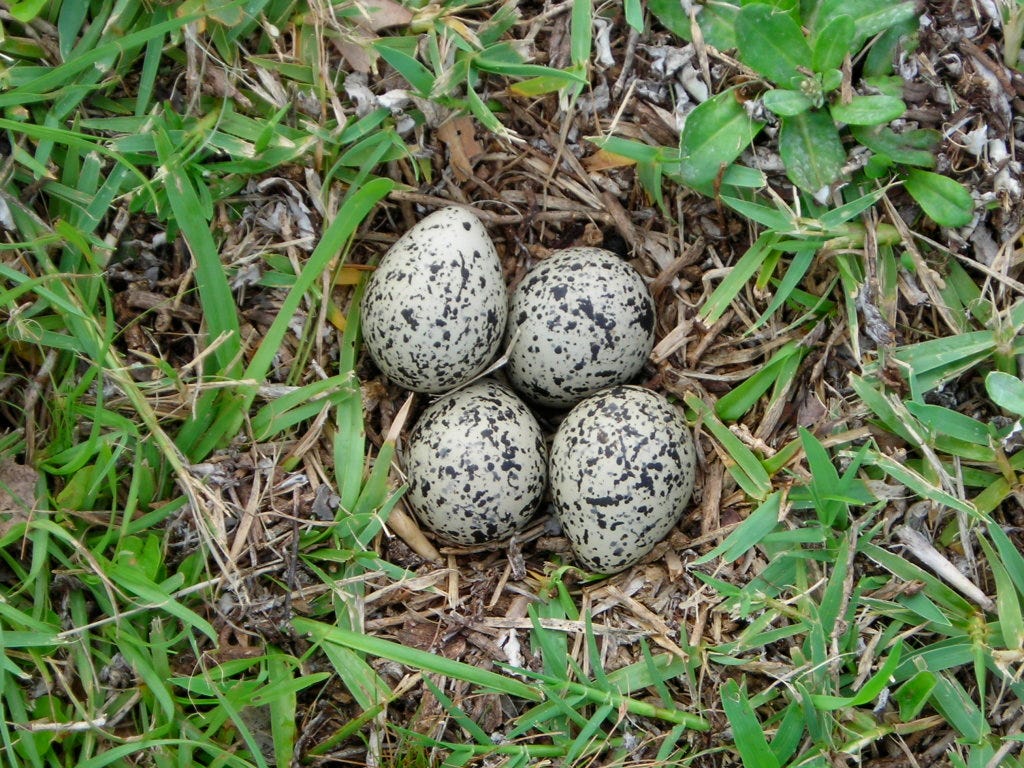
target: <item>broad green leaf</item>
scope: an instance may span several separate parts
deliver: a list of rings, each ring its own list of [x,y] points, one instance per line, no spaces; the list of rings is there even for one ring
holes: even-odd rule
[[[986,389],[990,397],[996,405],[1020,416],[1024,416],[1024,382],[1018,377],[999,371],[992,371],[986,376],[985,383]]]
[[[823,93],[830,93],[839,88],[842,83],[843,76],[841,69],[828,69],[821,73],[821,88]]]
[[[866,82],[873,77],[890,75],[894,68],[894,63],[900,51],[905,49],[905,40],[913,36],[918,29],[919,21],[916,15],[911,15],[901,22],[889,27],[872,40],[871,44],[863,61],[862,70],[863,76]]]
[[[952,227],[966,226],[971,221],[973,214],[973,199],[969,191],[956,181],[948,177],[932,172],[913,169],[908,170],[905,185],[908,192],[930,218],[941,226]]]
[[[706,188],[717,178],[723,167],[728,166],[746,149],[763,126],[762,123],[751,120],[737,99],[735,93],[730,90],[717,95],[698,106],[687,117],[681,137],[681,161],[680,173],[685,184],[698,189]]]
[[[808,111],[813,105],[810,99],[799,90],[779,89],[773,89],[766,92],[762,98],[765,107],[777,115],[785,117],[792,116]]]
[[[721,50],[736,48],[735,21],[739,9],[735,3],[718,0],[711,0],[700,5],[697,20],[702,34],[706,42]],[[682,39],[692,42],[691,21],[679,0],[648,0],[647,7],[664,27]]]
[[[388,38],[383,38],[376,43],[374,47],[378,54],[400,74],[422,97],[431,93],[436,83],[436,76],[414,57],[403,51],[388,45]]]
[[[23,23],[29,22],[36,18],[47,5],[47,0],[13,0],[9,5],[10,15],[17,21]]]
[[[801,189],[813,195],[830,185],[838,179],[846,159],[846,154],[834,123],[826,111],[816,110],[799,114],[783,120],[779,136],[780,153],[785,165],[788,178]]]
[[[901,99],[883,95],[869,95],[865,96],[854,96],[848,104],[835,103],[831,105],[829,109],[834,121],[855,125],[878,125],[887,123],[901,116],[906,110],[906,106]]]
[[[812,59],[812,69],[816,72],[823,72],[829,69],[837,69],[841,67],[847,53],[854,54],[853,46],[855,31],[855,24],[851,17],[844,15],[840,15],[835,17],[819,32],[814,37]]]
[[[856,38],[862,40],[885,31],[893,27],[916,18],[917,14],[916,4],[912,2],[906,2],[893,5],[889,0],[875,0],[871,9],[855,18]]]
[[[798,68],[809,68],[812,62],[812,54],[805,37],[792,16],[763,3],[755,3],[742,7],[736,19],[736,40],[740,59],[772,83],[787,88],[794,84],[794,80],[804,78]]]
[[[851,17],[855,25],[855,46],[868,37],[879,33],[917,16],[914,2],[894,3],[890,0],[824,0],[805,18],[805,23],[814,31],[825,29],[837,17],[843,15]]]

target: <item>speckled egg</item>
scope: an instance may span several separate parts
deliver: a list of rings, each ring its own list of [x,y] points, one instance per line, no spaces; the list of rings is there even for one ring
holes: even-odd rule
[[[410,390],[431,393],[443,393],[472,379],[493,360],[502,342],[507,316],[508,295],[497,253],[478,217],[463,208],[447,207],[429,215],[400,237],[382,258],[369,283],[361,304],[364,344],[372,359],[387,377]]]
[[[692,495],[696,466],[693,438],[680,412],[660,395],[637,386],[615,386],[579,403],[566,415],[553,440],[550,456],[550,487],[555,513],[580,564],[598,573],[617,573],[640,560],[675,527]]]
[[[405,465],[409,487],[406,497],[420,521],[445,539],[458,544],[472,545],[505,539],[525,525],[534,512],[545,490],[547,478],[547,453],[542,432],[532,413],[512,391],[490,380],[484,380],[440,398],[423,412],[409,438],[405,455]]]
[[[655,314],[652,297],[641,276],[613,252],[593,247],[577,247],[554,253],[530,271],[513,293],[509,316],[508,341],[515,340],[509,351],[507,372],[512,385],[530,401],[546,406],[567,407],[606,387],[627,382],[639,373],[654,344]]]

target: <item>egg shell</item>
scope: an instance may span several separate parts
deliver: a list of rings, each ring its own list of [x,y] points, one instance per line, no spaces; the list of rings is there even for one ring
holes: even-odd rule
[[[405,453],[405,465],[409,487],[406,498],[421,522],[445,539],[463,545],[481,544],[507,538],[526,524],[543,496],[547,479],[547,453],[542,431],[529,409],[513,392],[489,379],[444,396],[425,409],[409,437]]]
[[[641,276],[613,252],[593,247],[576,247],[557,252],[529,271],[512,295],[506,343],[512,344],[506,369],[512,386],[532,403],[565,408],[606,387],[627,382],[640,372],[654,344],[655,316],[653,299]]]
[[[364,344],[372,359],[388,378],[408,389],[428,393],[443,393],[474,378],[492,361],[501,345],[507,318],[508,294],[497,252],[483,225],[473,213],[462,208],[448,207],[430,214],[400,237],[382,258],[370,280],[361,303]]]
[[[554,437],[550,454],[550,490],[555,513],[579,562],[592,571],[608,574],[620,571],[642,559],[676,524],[690,501],[696,473],[695,450],[691,433],[681,413],[660,395],[637,386],[616,386],[583,401],[567,414]]]

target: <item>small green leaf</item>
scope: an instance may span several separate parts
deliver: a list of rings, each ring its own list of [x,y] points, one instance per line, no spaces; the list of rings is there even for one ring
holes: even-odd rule
[[[701,5],[698,18],[701,33],[707,43],[721,50],[736,48],[735,21],[739,8],[732,3],[716,2]],[[678,0],[648,0],[647,7],[657,19],[666,29],[685,40],[692,41],[690,16]]]
[[[801,92],[797,90],[781,89],[774,89],[766,92],[762,98],[765,107],[777,115],[786,117],[796,115],[809,110],[812,106],[811,100]]]
[[[736,40],[741,60],[773,83],[785,87],[792,85],[794,78],[803,77],[797,68],[808,68],[812,61],[811,50],[800,28],[791,16],[763,3],[756,3],[742,7],[736,19]]]
[[[837,89],[842,83],[843,76],[840,69],[827,69],[821,73],[821,88],[823,93],[828,93]]]
[[[755,374],[741,382],[730,391],[719,398],[715,409],[718,416],[724,421],[736,421],[747,413],[767,390],[775,383],[786,369],[786,363],[795,355],[799,361],[807,349],[797,346],[796,342],[789,342],[774,354],[772,358],[766,363]]]
[[[853,46],[855,31],[855,24],[851,17],[844,15],[835,16],[815,37],[812,56],[812,67],[815,72],[823,72],[829,69],[836,69],[841,67],[847,53],[853,53]]]
[[[373,45],[376,51],[389,64],[422,96],[430,94],[435,86],[436,79],[433,73],[411,55],[387,44],[390,38],[384,38]]]
[[[934,149],[942,135],[938,131],[926,129],[911,130],[898,134],[886,126],[861,126],[853,125],[850,130],[857,141],[879,155],[883,155],[896,163],[933,169],[935,165]]]
[[[700,317],[705,324],[711,325],[721,318],[731,303],[772,252],[778,240],[778,236],[774,232],[765,231],[733,266],[726,276],[710,295],[700,311]]]
[[[898,665],[902,649],[902,643],[897,643],[880,669],[861,688],[857,693],[849,697],[842,697],[824,694],[811,694],[811,700],[818,709],[828,711],[834,711],[842,708],[862,706],[875,700],[889,684],[890,678]]]
[[[912,2],[906,2],[893,5],[887,0],[879,2],[868,3],[874,6],[872,10],[857,17],[855,21],[857,39],[862,40],[910,20],[916,18],[917,14],[916,4]]]
[[[682,161],[680,171],[684,183],[698,189],[709,186],[716,178],[724,165],[728,166],[744,151],[763,126],[760,122],[752,121],[731,91],[726,91],[702,103],[688,115],[682,134],[681,143]]]
[[[905,186],[908,192],[931,219],[941,226],[950,227],[966,226],[971,221],[973,214],[973,199],[968,191],[960,184],[952,179],[933,172],[909,168],[905,182]]]
[[[993,331],[984,330],[962,333],[956,336],[935,338],[898,348],[896,358],[906,366],[912,386],[926,392],[955,378],[992,355],[997,343]]]
[[[605,151],[634,161],[638,163],[664,163],[666,159],[664,148],[637,141],[616,136],[610,136],[602,138],[589,138]]]
[[[826,111],[809,111],[784,119],[779,136],[780,153],[785,164],[788,177],[797,187],[814,195],[838,179],[847,156],[835,125]]]
[[[933,433],[979,445],[988,445],[991,437],[991,429],[988,425],[962,413],[937,405],[921,403],[912,400],[905,403],[907,410]]]
[[[573,68],[584,73],[589,63],[593,40],[593,5],[592,0],[573,0],[570,27],[570,51]]]
[[[9,3],[10,15],[17,21],[23,23],[29,22],[36,18],[47,5],[47,0],[16,0]]]
[[[855,33],[854,46],[860,48],[860,42],[873,35],[880,33],[909,19],[914,19],[917,14],[914,2],[894,3],[890,0],[823,0],[823,2],[815,3],[816,7],[804,21],[812,30],[823,30],[837,17],[843,15],[851,17],[855,25]]]
[[[779,232],[785,232],[796,226],[794,215],[775,206],[769,206],[749,200],[729,196],[722,194],[721,200],[745,217],[757,222],[769,229],[773,229]]]
[[[906,110],[906,106],[901,99],[883,95],[869,95],[865,96],[854,96],[848,104],[833,103],[829,109],[834,120],[852,125],[879,125],[887,123],[901,116]]]
[[[625,17],[628,25],[634,30],[638,32],[642,32],[644,27],[643,10],[643,5],[640,0],[625,0],[624,7]]]
[[[1018,377],[999,371],[992,371],[986,376],[985,383],[986,389],[990,397],[996,405],[1020,416],[1024,416],[1024,382]]]
[[[997,611],[1005,646],[1010,649],[1024,649],[1024,615],[1022,611],[1020,597],[1006,568],[995,550],[984,537],[979,537],[979,541],[984,551],[995,582]]]
[[[720,445],[727,469],[742,489],[754,499],[763,500],[768,498],[772,491],[772,483],[767,471],[759,458],[734,434],[716,417],[711,408],[695,395],[687,395],[684,399],[687,406],[695,411],[705,427],[713,435]]]

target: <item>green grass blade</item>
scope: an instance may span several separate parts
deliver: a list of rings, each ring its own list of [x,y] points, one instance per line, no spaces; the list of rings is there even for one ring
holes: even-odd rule
[[[707,553],[693,561],[694,566],[705,563],[722,556],[724,563],[733,562],[759,543],[777,527],[781,508],[782,492],[774,492],[728,535],[724,541]]]
[[[302,618],[294,618],[293,623],[297,631],[311,635],[315,642],[333,644],[356,651],[387,659],[435,674],[439,674],[454,679],[467,681],[482,688],[534,702],[541,701],[541,694],[536,688],[509,677],[407,646]]]
[[[712,325],[719,320],[739,293],[761,267],[778,238],[774,232],[764,232],[732,267],[727,275],[708,298],[698,315],[706,325]]]
[[[721,698],[723,709],[733,733],[733,739],[745,768],[779,768],[779,762],[769,747],[762,727],[748,699],[745,691],[733,680],[728,680],[721,690]]]
[[[242,377],[248,382],[264,381],[305,295],[321,277],[332,260],[342,253],[357,229],[381,199],[393,189],[395,183],[386,179],[374,179],[348,197],[326,230],[279,309],[278,313],[254,354]],[[256,394],[256,387],[250,382],[239,390],[238,401],[218,415],[212,425],[207,421],[195,421],[186,425],[190,436],[195,433],[197,441],[191,453],[192,457],[204,457],[222,443],[234,437],[241,428],[244,417]]]
[[[716,417],[705,403],[694,395],[687,395],[684,399],[686,404],[695,411],[704,425],[720,443],[724,452],[723,459],[729,472],[745,492],[752,497],[759,500],[767,499],[772,490],[771,479],[760,460]]]
[[[208,342],[221,341],[212,354],[215,364],[210,373],[218,377],[237,378],[241,373],[241,340],[235,300],[227,280],[226,272],[220,258],[220,252],[210,230],[210,211],[202,204],[191,179],[182,167],[169,138],[163,130],[157,130],[154,134],[161,163],[165,171],[167,197],[176,220],[188,245],[196,267],[196,281],[204,314]]]

